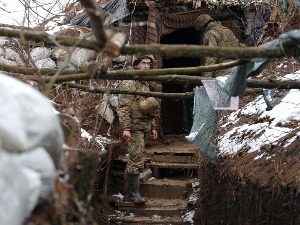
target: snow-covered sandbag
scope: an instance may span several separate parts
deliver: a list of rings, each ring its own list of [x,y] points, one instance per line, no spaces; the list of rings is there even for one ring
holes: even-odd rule
[[[6,52],[4,47],[0,46],[0,56],[6,57],[5,56]]]
[[[62,129],[58,117],[55,113],[54,108],[48,99],[36,89],[16,79],[0,73],[0,125],[0,141],[2,148],[9,152],[20,153],[30,151],[39,147],[43,147],[49,154],[53,160],[56,168],[62,168],[63,152],[62,148],[64,141]]]
[[[46,59],[43,59],[35,61],[35,63],[36,67],[40,69],[43,68],[56,68],[57,66],[55,61],[49,58],[44,58]]]
[[[0,56],[0,63],[3,64],[13,66],[18,66],[17,62],[10,60],[6,59],[4,56]]]
[[[34,62],[47,58],[51,55],[51,50],[45,47],[35,47],[37,48],[33,48],[30,52],[30,56]]]
[[[26,152],[18,154],[19,153],[9,153],[0,147],[0,224],[21,225],[30,214],[37,204],[39,202],[47,198],[54,188],[55,169],[53,161],[47,151],[43,148],[39,147],[36,149]]]
[[[71,57],[70,62],[77,67],[78,67],[82,64],[86,62],[94,59],[96,55],[96,52],[93,50],[91,50],[83,48],[76,48],[72,54]]]
[[[19,166],[15,159],[9,156],[9,153],[7,153],[2,150],[0,153],[0,208],[0,224],[19,225],[23,224],[24,220],[28,216],[29,208],[29,201],[28,196],[30,192],[28,184],[28,180],[26,174],[22,171],[22,167]],[[31,196],[35,198],[37,202],[37,196]]]
[[[17,65],[21,66],[25,66],[25,62],[22,59],[20,55],[21,54],[23,53],[21,53],[19,54],[18,52],[10,48],[6,48],[5,51],[6,49],[6,54],[5,58],[9,60],[14,61],[18,64]]]
[[[2,46],[2,47],[9,42],[9,39],[8,38],[4,36],[0,36],[0,46]]]

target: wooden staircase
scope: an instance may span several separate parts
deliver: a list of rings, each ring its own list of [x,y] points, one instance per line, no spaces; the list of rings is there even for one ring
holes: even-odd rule
[[[111,197],[110,202],[115,208],[115,213],[111,215],[109,220],[110,224],[168,224],[176,225],[183,224],[192,224],[184,216],[188,213],[193,211],[194,207],[191,197],[197,189],[197,185],[199,184],[197,176],[199,152],[196,146],[186,141],[182,135],[174,135],[166,138],[168,138],[166,143],[152,146],[146,148],[147,156],[147,160],[146,167],[151,169],[152,173],[152,177],[148,180],[141,183],[140,188],[141,195],[148,198],[148,202],[144,205],[136,205],[131,202],[123,202],[119,197]],[[117,156],[112,161],[111,183],[109,189],[109,195],[116,194],[121,190],[122,182],[122,171],[124,172],[126,161]]]

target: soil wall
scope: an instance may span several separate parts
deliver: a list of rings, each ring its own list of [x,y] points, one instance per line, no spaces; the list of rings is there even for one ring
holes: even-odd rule
[[[271,188],[267,185],[261,185],[261,182],[256,182],[252,179],[248,179],[238,167],[231,167],[230,172],[226,163],[218,167],[204,161],[200,168],[201,185],[202,189],[199,194],[199,199],[197,205],[197,209],[194,220],[196,224],[216,225],[219,224],[242,225],[259,224],[278,225],[282,224],[300,225],[300,195],[297,187],[283,185],[279,185]]]

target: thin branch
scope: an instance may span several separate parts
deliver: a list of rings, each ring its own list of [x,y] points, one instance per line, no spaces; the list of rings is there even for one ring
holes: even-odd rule
[[[212,80],[213,78],[200,77],[184,75],[172,75],[156,76],[136,77],[116,76],[103,75],[102,79],[113,80],[140,80],[153,81],[171,83],[185,84],[197,86],[198,85],[202,85],[202,80]],[[264,81],[266,80],[260,80],[252,79],[246,81],[247,85],[247,88],[260,88],[275,89],[273,88],[282,89],[300,89],[300,82],[296,80],[270,80]],[[81,74],[77,74],[58,76],[56,82],[57,83],[76,80],[85,80],[90,79],[90,73],[82,73]],[[46,82],[50,82],[48,81],[53,77],[43,76],[22,75],[18,74],[9,74],[16,77],[21,79],[30,80],[37,80],[41,79]]]
[[[108,70],[107,75],[112,76],[117,76],[136,77],[142,77],[158,75],[168,75],[172,74],[181,75],[195,75],[199,76],[201,72],[209,72],[229,68],[247,63],[247,61],[240,60],[236,60],[234,61],[217,64],[204,66],[193,67],[173,68],[158,69],[146,70],[119,70],[109,71]],[[100,77],[102,76],[101,71],[102,70],[98,70],[96,74]]]
[[[215,47],[210,46],[190,45],[178,45],[156,44],[147,45],[143,44],[136,44],[132,45],[125,45],[120,53],[131,54],[135,54],[137,53],[141,55],[146,54],[157,54],[163,57],[170,58],[183,57],[194,58],[209,57],[207,56],[227,59],[250,58],[275,58],[286,57],[285,53],[278,47]],[[298,56],[299,52],[293,51],[288,56]],[[284,52],[290,52],[287,48]]]
[[[235,60],[235,61],[205,66],[192,67],[182,68],[167,68],[163,69],[141,70],[121,70],[107,71],[106,74],[112,76],[141,76],[165,75],[174,74],[181,75],[179,74],[188,75],[198,75],[202,72],[209,72],[229,68],[247,63],[246,61],[239,60]],[[49,75],[49,76],[54,75],[57,71],[57,69],[40,69],[28,68],[17,66],[12,66],[0,63],[0,70],[9,72],[26,74],[31,75],[38,73],[40,74]],[[79,69],[77,70],[66,70],[61,73],[63,74],[75,74],[87,71],[84,69]],[[99,69],[95,72],[101,77],[102,70]],[[93,66],[99,66],[96,64],[89,64]]]
[[[13,37],[21,38],[21,31],[24,38],[24,39],[30,41],[43,42],[45,46],[56,46],[56,42],[64,46],[71,46],[71,47],[76,45],[80,39],[71,37],[59,36],[54,36],[49,34],[45,32],[40,32],[24,31],[1,28],[0,29],[0,36]],[[94,41],[90,41],[82,39],[81,38],[81,42],[76,46],[79,47],[96,50],[97,51],[99,51],[103,48],[99,47],[98,43]],[[52,40],[55,39],[55,41]]]
[[[100,47],[104,47],[105,43],[107,40],[104,29],[102,16],[98,7],[94,0],[80,0],[81,4],[84,6],[86,11],[90,18],[90,22],[94,36],[96,37],[97,43],[98,43]]]
[[[39,74],[50,75],[50,76],[55,74],[58,70],[58,69],[45,68],[41,69],[24,67],[18,66],[12,66],[0,63],[0,70],[3,71],[22,74],[29,75]],[[77,74],[85,71],[78,69],[76,70],[66,70],[61,73],[63,74]]]
[[[250,79],[252,80],[247,80],[247,87],[251,88],[255,88],[260,87],[258,88],[272,89],[276,88],[277,89],[300,89],[300,82],[297,80],[276,80],[270,79],[266,81],[267,80],[262,80]]]
[[[58,76],[55,80],[56,83],[60,83],[70,81],[75,81],[86,80],[90,78],[90,75],[87,73],[81,73],[81,74]],[[42,80],[47,83],[51,81],[52,78],[53,80],[53,76],[44,76],[28,75],[12,74],[8,74],[10,75],[21,80],[29,80],[38,81]]]
[[[195,45],[176,45],[154,44],[149,45],[143,44],[137,44],[133,45],[125,45],[120,53],[125,54],[158,54],[166,58],[187,57],[191,58],[212,56],[210,57],[220,57],[226,59],[231,58],[235,59],[240,58],[279,58],[289,56],[299,56],[299,52],[292,50],[284,49],[284,53],[280,47],[221,47],[215,47]],[[42,32],[23,32],[25,40],[31,40],[39,42],[44,42],[46,46],[56,46],[49,34]],[[54,37],[58,43],[65,46],[74,46],[77,42],[78,38],[59,36]],[[94,41],[83,40],[78,46],[83,48],[92,49],[98,51],[102,50],[102,48],[98,43]],[[15,37],[20,38],[20,31],[0,28],[0,36]],[[293,44],[288,41],[281,44],[292,48]]]
[[[138,95],[143,96],[160,98],[169,99],[181,99],[179,100],[189,99],[193,98],[194,93],[193,92],[181,93],[170,93],[154,92],[150,92],[134,91],[125,89],[111,88],[104,88],[93,86],[88,86],[71,83],[66,83],[62,85],[69,87],[70,88],[75,88],[79,89],[83,91],[99,93],[108,93],[108,92],[112,94],[123,94]]]

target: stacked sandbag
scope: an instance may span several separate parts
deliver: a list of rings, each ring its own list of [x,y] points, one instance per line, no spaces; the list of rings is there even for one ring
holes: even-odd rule
[[[3,64],[13,66],[32,67],[32,64],[39,69],[46,68],[58,68],[63,66],[67,69],[75,69],[80,68],[83,64],[95,61],[96,55],[96,51],[88,49],[76,47],[77,48],[69,47],[54,47],[36,46],[31,48],[31,50],[29,45],[29,55],[25,52],[19,43],[19,39],[13,38],[4,37],[0,37],[0,64]],[[82,31],[77,27],[70,27],[65,29],[58,32],[57,34],[63,34],[66,36],[69,34],[80,39],[85,37],[87,31]],[[93,37],[90,37],[89,40],[94,39]],[[38,45],[39,43],[34,44]]]
[[[0,124],[0,218],[0,224],[18,225],[22,225],[27,218],[38,203],[44,201],[54,191],[54,183],[56,175],[56,169],[63,169],[63,150],[64,138],[60,123],[53,106],[47,98],[37,90],[25,83],[1,73],[0,74],[0,113],[1,117]]]
[[[25,66],[30,65],[30,64],[27,58],[26,53],[20,46],[18,40],[16,39],[0,36],[0,63],[3,64],[13,66]]]

